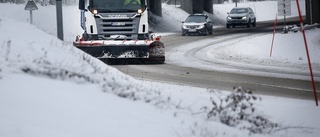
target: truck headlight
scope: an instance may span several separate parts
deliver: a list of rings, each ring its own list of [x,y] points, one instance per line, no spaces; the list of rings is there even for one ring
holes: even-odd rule
[[[243,17],[241,18],[243,19],[247,19],[247,17],[245,16]]]
[[[227,17],[228,21],[229,20],[233,19],[231,17]]]
[[[143,10],[142,9],[138,9],[137,13],[138,11],[138,15],[139,14],[143,13]]]
[[[94,14],[98,14],[98,11],[97,10],[93,10],[92,13]]]

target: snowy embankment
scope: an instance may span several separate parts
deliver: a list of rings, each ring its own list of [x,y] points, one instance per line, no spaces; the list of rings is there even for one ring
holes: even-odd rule
[[[176,32],[181,31],[181,23],[187,18],[189,14],[186,12],[180,9],[180,5],[172,5],[162,4],[163,11],[162,14],[163,14],[161,19],[158,18],[160,17],[154,16],[156,20],[154,20],[155,22],[160,23],[159,28],[155,30],[162,32],[167,31]],[[251,7],[254,11],[255,14],[257,18],[257,22],[266,21],[273,21],[277,18],[282,20],[285,16],[277,16],[278,12],[278,2],[276,1],[258,1],[256,2],[246,2],[238,3],[238,7]],[[206,13],[212,18],[214,25],[214,27],[219,27],[223,26],[224,27],[226,23],[227,13],[230,12],[233,7],[235,7],[235,3],[231,3],[219,4],[214,4],[213,7],[213,15]],[[297,5],[295,0],[291,0],[291,15],[285,17],[288,18],[297,17],[298,15]],[[301,14],[304,15],[306,14],[305,7],[305,1],[303,0],[299,0],[299,2],[301,10]]]
[[[37,5],[38,9],[32,12],[33,16],[33,23],[35,27],[41,30],[54,36],[58,35],[57,34],[56,10],[56,6],[51,5],[49,6],[43,6]],[[63,19],[64,41],[69,42],[71,42],[75,40],[76,36],[82,34],[83,32],[82,28],[80,26],[80,13],[78,9],[78,6],[64,6],[63,9]],[[18,5],[16,4],[1,4],[0,7],[0,17],[6,17],[14,19],[18,21],[29,23],[30,21],[30,15],[29,11],[25,10],[24,9],[25,5],[23,4]]]
[[[278,1],[276,0],[274,1],[266,1],[248,2],[238,3],[237,7],[251,7],[253,10],[256,16],[257,20],[257,22],[264,21],[274,21],[276,18],[276,15],[278,15]],[[225,21],[227,17],[227,12],[230,12],[233,7],[235,7],[235,3],[227,3],[225,4],[217,4],[213,6],[213,11],[214,15],[218,18],[221,25],[225,26]],[[286,18],[297,17],[298,15],[296,0],[292,0],[291,3],[291,14],[290,16],[286,16]],[[306,14],[305,10],[305,0],[299,0],[300,10],[301,8],[301,14],[304,15]],[[283,19],[285,17],[283,16],[278,16],[277,18],[279,19]]]
[[[67,136],[127,136],[131,135],[138,136],[172,136],[174,131],[181,132],[179,119],[173,119],[173,112],[167,111],[162,111],[161,107],[170,108],[170,104],[165,102],[165,96],[160,96],[160,92],[155,85],[149,82],[142,82],[125,75],[117,70],[104,64],[98,60],[86,54],[69,44],[65,44],[53,36],[49,35],[26,23],[19,22],[6,18],[1,18],[0,27],[0,38],[1,44],[0,57],[0,106],[1,110],[0,127],[0,136],[7,136]],[[158,107],[155,107],[142,102],[148,102]]]
[[[238,115],[240,111],[246,109],[239,106],[229,107],[224,106],[229,103],[226,98],[228,94],[216,91],[192,87],[141,81],[128,76],[73,47],[68,40],[62,42],[55,37],[54,33],[52,16],[45,20],[35,17],[35,26],[28,24],[21,5],[0,4],[0,111],[0,136],[29,137],[57,136],[84,137],[90,136],[149,137],[167,137],[188,136],[193,137],[222,136],[229,137],[233,136],[274,137],[286,136],[299,137],[303,136],[316,137],[320,134],[320,126],[317,119],[320,114],[319,109],[314,106],[314,101],[301,100],[262,96],[262,101],[254,101],[252,95],[245,96],[250,97],[249,102],[243,101],[241,105],[251,109],[244,112],[245,115]],[[71,28],[65,27],[65,37],[74,35],[77,30],[72,21],[79,17],[71,14],[75,12],[66,12],[65,16],[74,18],[65,19],[65,25]],[[54,15],[54,11],[52,6],[38,8],[38,16]],[[264,122],[269,123],[261,134],[253,134],[262,128],[251,123]],[[219,114],[213,106],[221,106],[226,107]],[[267,118],[269,121],[260,118]],[[253,107],[249,105],[253,102]],[[229,126],[225,123],[229,121]],[[76,5],[72,9],[76,9]]]
[[[160,17],[156,15],[151,14],[150,22],[150,26],[151,26],[154,32],[168,32],[168,31],[172,33],[172,32],[176,33],[181,31],[181,27],[182,23],[189,15],[188,13],[180,9],[179,6],[169,5],[163,3],[162,6],[162,17]]]

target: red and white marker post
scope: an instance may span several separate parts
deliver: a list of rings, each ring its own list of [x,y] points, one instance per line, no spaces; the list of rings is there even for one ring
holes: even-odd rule
[[[312,69],[312,67],[309,54],[307,42],[305,32],[303,25],[302,17],[301,15],[300,6],[298,0],[296,0],[297,5],[298,9],[298,10],[300,21],[301,32],[303,33],[304,42],[305,44],[306,52],[308,60],[309,68],[311,77],[313,90],[314,92],[314,96],[316,104],[316,106],[318,106],[318,102],[316,88],[313,74]]]
[[[270,58],[272,55],[273,48],[274,42],[274,38],[276,29],[277,21],[277,13],[276,15],[276,19],[274,24],[274,28],[272,41],[270,53]]]

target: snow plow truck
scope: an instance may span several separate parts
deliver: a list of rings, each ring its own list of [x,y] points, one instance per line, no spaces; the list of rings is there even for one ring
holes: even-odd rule
[[[161,64],[165,62],[165,50],[164,44],[160,41],[160,37],[155,37],[155,35],[149,33],[148,16],[148,9],[147,0],[79,0],[79,8],[81,12],[81,26],[84,31],[83,35],[77,37],[73,44],[74,46],[93,56],[102,60],[121,59],[136,59],[144,61],[149,61],[156,62]]]

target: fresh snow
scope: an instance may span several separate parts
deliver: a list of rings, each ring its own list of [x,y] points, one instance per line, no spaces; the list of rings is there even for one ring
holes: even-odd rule
[[[215,96],[206,89],[146,81],[137,80],[128,76],[73,47],[71,43],[75,36],[82,33],[79,24],[79,13],[76,6],[64,6],[64,34],[65,41],[61,41],[56,38],[55,7],[51,6],[42,7],[38,5],[39,10],[34,11],[34,25],[30,25],[28,20],[29,12],[24,10],[24,5],[6,4],[0,4],[0,130],[0,137],[32,137],[55,136],[85,137],[89,136],[148,137],[192,136],[196,137],[215,136],[244,136],[267,137],[282,136],[299,137],[303,136],[318,137],[320,133],[320,125],[317,119],[320,114],[319,108],[314,105],[314,100],[303,100],[266,96],[262,96],[262,102],[256,102],[257,112],[284,126],[282,130],[268,134],[251,134],[246,130],[226,126],[215,120],[208,120],[202,109],[206,106],[212,107],[210,98]],[[295,69],[305,71],[305,51],[303,45],[301,33],[292,33],[285,35],[277,32],[272,60],[280,63],[267,62],[270,48],[271,34],[259,35],[254,35],[245,39],[238,39],[239,42],[228,41],[224,43],[225,47],[212,46],[221,50],[221,54],[215,55],[211,49],[207,54],[211,57],[234,62],[232,57],[222,58],[225,53],[231,53],[242,61],[254,61],[257,66],[286,69],[288,64]],[[318,66],[320,40],[319,35],[320,29],[306,31],[313,63]],[[181,23],[185,16],[178,15],[167,12],[163,18],[176,18],[177,22]],[[184,12],[174,6],[167,5],[164,7],[177,13]],[[259,16],[269,13],[261,11],[257,1],[255,10]],[[287,64],[281,65],[285,59]],[[198,67],[207,68],[203,64]],[[229,6],[227,4],[214,6]],[[276,8],[270,5],[269,9]],[[226,12],[221,10],[221,14]]]

